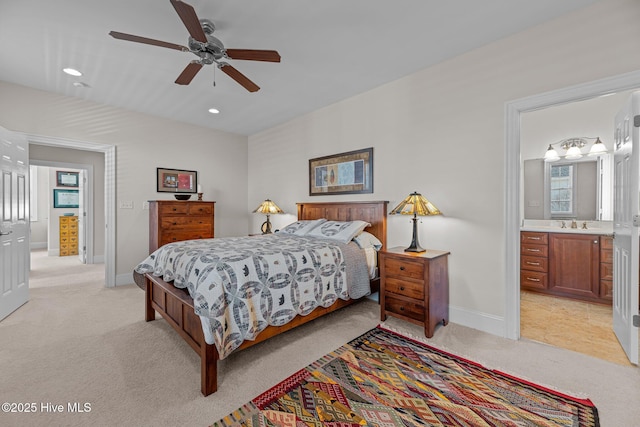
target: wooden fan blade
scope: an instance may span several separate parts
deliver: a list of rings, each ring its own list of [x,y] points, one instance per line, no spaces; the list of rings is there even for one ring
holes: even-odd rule
[[[258,86],[232,66],[227,64],[219,66],[222,71],[250,92],[255,92],[261,88]]]
[[[148,38],[128,34],[112,31],[108,34],[115,38],[128,41],[129,41],[158,46],[182,51],[186,51],[190,50],[187,47],[171,43]]]
[[[171,3],[176,11],[193,39],[197,40],[203,43],[207,43],[207,39],[198,17],[193,7],[188,4],[178,0],[170,0]]]
[[[226,49],[227,56],[231,59],[246,60],[262,61],[269,62],[280,62],[281,58],[278,52],[273,50],[263,50],[241,49]]]
[[[177,84],[184,85],[188,85],[192,80],[198,72],[199,72],[203,65],[197,62],[198,61],[194,61],[188,64],[180,75],[175,82]]]

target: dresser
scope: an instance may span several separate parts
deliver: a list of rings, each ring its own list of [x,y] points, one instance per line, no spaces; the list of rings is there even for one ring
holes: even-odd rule
[[[215,202],[203,201],[185,201],[158,200],[149,202],[149,253],[153,252],[159,247],[168,243],[185,240],[214,238],[214,230]]]
[[[448,252],[444,251],[430,250],[420,253],[405,252],[403,247],[395,247],[379,252],[381,321],[386,320],[387,314],[423,326],[425,332],[425,336],[431,338],[438,323],[448,324],[449,314],[449,303]]]
[[[59,256],[65,256],[78,255],[78,216],[59,216]]]

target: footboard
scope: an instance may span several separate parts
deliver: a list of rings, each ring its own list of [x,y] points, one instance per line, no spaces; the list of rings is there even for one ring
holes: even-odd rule
[[[156,310],[165,319],[200,356],[201,362],[201,391],[204,396],[214,393],[217,389],[217,369],[218,353],[215,345],[207,344],[205,340],[200,319],[194,312],[193,301],[186,290],[176,288],[172,285],[156,277],[146,274],[145,321],[155,320]]]

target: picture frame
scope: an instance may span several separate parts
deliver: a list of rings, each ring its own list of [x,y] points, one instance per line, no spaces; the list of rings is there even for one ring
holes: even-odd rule
[[[57,189],[53,189],[53,208],[79,208],[79,190]]]
[[[323,195],[352,194],[373,193],[373,147],[369,148],[309,159],[309,196]]]
[[[157,192],[196,194],[197,192],[197,171],[183,170],[164,168],[157,167]]]
[[[79,172],[61,171],[56,171],[56,186],[61,187],[73,187],[77,188],[79,185]]]

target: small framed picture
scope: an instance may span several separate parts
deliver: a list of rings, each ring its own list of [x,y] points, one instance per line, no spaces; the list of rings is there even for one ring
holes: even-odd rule
[[[197,191],[197,171],[157,168],[157,192],[180,193],[184,193],[195,194]]]
[[[54,208],[79,208],[79,190],[55,189],[53,191],[53,200]]]
[[[63,187],[79,187],[79,173],[77,172],[61,171],[57,171],[56,174],[57,179],[56,180],[56,186]]]

